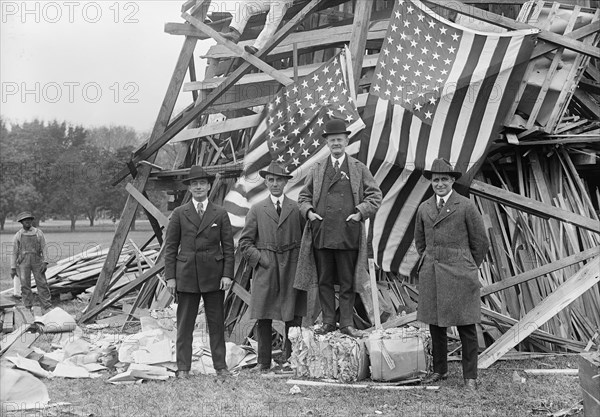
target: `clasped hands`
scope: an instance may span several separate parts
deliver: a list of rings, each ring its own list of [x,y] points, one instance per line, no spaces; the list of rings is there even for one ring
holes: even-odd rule
[[[233,280],[227,277],[222,277],[220,281],[220,285],[219,289],[225,291],[230,289],[231,288],[233,284]],[[176,296],[176,281],[175,279],[171,279],[167,281],[167,288],[170,294],[174,297]]]

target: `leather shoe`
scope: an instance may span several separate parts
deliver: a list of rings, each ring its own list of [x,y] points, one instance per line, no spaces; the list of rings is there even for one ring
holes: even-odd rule
[[[254,55],[258,52],[258,49],[256,47],[248,45],[247,44],[244,48],[247,53]]]
[[[328,323],[324,324],[320,327],[316,329],[315,329],[314,333],[318,335],[323,335],[332,332],[336,330],[336,326],[332,324],[326,324]]]
[[[264,373],[269,372],[270,368],[270,365],[268,364],[256,364],[258,365],[251,370],[255,372]]]
[[[231,375],[230,371],[228,369],[224,368],[225,369],[220,369],[216,370],[216,375],[222,377],[227,377]]]
[[[347,326],[340,329],[340,332],[346,335],[350,336],[354,338],[361,338],[362,336],[361,332],[356,329],[352,326]]]
[[[182,370],[178,370],[176,373],[176,377],[179,378],[190,378],[191,376],[190,371]]]
[[[423,378],[421,382],[424,384],[431,384],[437,382],[441,380],[446,380],[448,376],[448,372],[444,373],[440,374],[440,373],[435,372],[430,374]]]
[[[466,378],[468,379],[464,379],[465,387],[465,389],[472,391],[476,391],[478,387],[477,386],[477,381],[476,379],[472,379]]]

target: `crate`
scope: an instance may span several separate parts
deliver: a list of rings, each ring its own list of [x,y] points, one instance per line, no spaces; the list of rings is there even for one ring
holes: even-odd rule
[[[579,359],[579,379],[583,395],[584,413],[584,417],[595,417],[600,416],[600,352],[588,353],[581,353]]]

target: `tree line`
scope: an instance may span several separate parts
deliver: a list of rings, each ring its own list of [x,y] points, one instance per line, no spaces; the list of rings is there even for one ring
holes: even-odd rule
[[[5,220],[24,210],[32,211],[37,219],[57,218],[70,219],[71,230],[75,230],[75,223],[78,218],[87,218],[91,227],[100,215],[117,220],[120,216],[127,197],[126,180],[116,186],[111,186],[111,179],[123,167],[140,140],[140,135],[131,128],[119,126],[102,127],[88,129],[58,121],[44,122],[39,120],[9,125],[0,117],[0,190],[0,229],[4,230]]]

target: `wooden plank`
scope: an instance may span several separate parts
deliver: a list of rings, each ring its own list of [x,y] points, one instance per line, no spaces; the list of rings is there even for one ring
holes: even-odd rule
[[[288,85],[293,83],[293,80],[284,75],[258,57],[266,56],[266,52],[262,51],[257,52],[256,56],[245,51],[241,46],[234,43],[225,38],[218,32],[198,19],[185,12],[181,16],[193,26],[209,35],[218,42],[223,45],[242,58],[284,85]]]
[[[526,212],[544,218],[550,218],[569,223],[600,234],[600,224],[592,219],[564,210],[555,207],[538,201],[477,180],[473,180],[470,187],[470,191],[477,195]]]
[[[201,103],[194,105],[194,107],[183,115],[181,119],[172,124],[161,136],[147,144],[149,145],[134,158],[134,162],[145,159],[154,154],[173,137],[191,123],[197,116],[201,114],[244,75],[252,69],[251,65],[245,61],[228,77],[226,81],[208,95]],[[267,53],[271,50],[309,14],[324,0],[312,0],[308,4],[276,33],[273,39],[268,42],[261,53]],[[115,176],[114,180],[119,180],[125,178],[129,175],[128,169],[124,168]]]
[[[28,331],[32,324],[23,324],[11,333],[0,338],[0,356],[2,356],[15,342],[21,338],[24,333]]]
[[[600,245],[581,252],[531,270],[525,272],[481,288],[481,297],[503,290],[561,269],[579,263],[592,257],[600,255]]]
[[[585,292],[600,281],[600,259],[596,258],[589,263],[561,285],[538,305],[524,316],[520,321],[495,342],[479,356],[478,365],[479,369],[486,369],[498,360],[503,355],[519,343]]]
[[[433,4],[443,8],[451,10],[471,17],[509,29],[517,30],[526,29],[538,29],[533,26],[523,23],[517,22],[512,19],[496,14],[482,10],[472,6],[466,8],[461,2],[449,2],[445,0],[423,0],[428,4]],[[600,57],[600,48],[589,45],[570,37],[557,34],[543,30],[538,34],[538,38],[580,53],[596,58]]]
[[[382,327],[380,314],[379,297],[379,293],[377,285],[375,267],[373,258],[369,258],[368,261],[369,274],[370,278],[371,295],[371,299],[373,307],[373,311],[374,323],[376,329],[381,329]]]
[[[355,79],[353,80],[349,80],[350,83],[354,83],[355,88],[358,88],[358,84],[361,77],[361,73],[363,66],[362,62],[365,54],[365,49],[367,38],[369,32],[370,20],[373,7],[374,6],[372,2],[364,1],[359,1],[355,3],[353,26],[349,44],[349,47],[352,59],[352,68]]]
[[[134,220],[138,206],[138,201],[129,195],[127,199],[104,265],[96,284],[95,289],[90,300],[90,306],[95,306],[101,303],[105,295],[130,228]],[[186,38],[183,45],[171,79],[150,138],[148,142],[149,147],[155,144],[160,140],[172,114],[178,96],[197,42],[196,38]],[[151,170],[151,166],[141,165],[133,184],[134,188],[141,192],[145,189]],[[145,159],[152,163],[157,155],[153,152],[138,160]],[[130,171],[125,167],[127,176]]]
[[[14,308],[11,308],[4,311],[4,314],[2,326],[2,333],[8,333],[13,331],[14,329]]]
[[[139,191],[130,183],[126,184],[126,189],[132,197],[152,215],[159,223],[163,227],[167,227],[169,219],[155,206]]]

